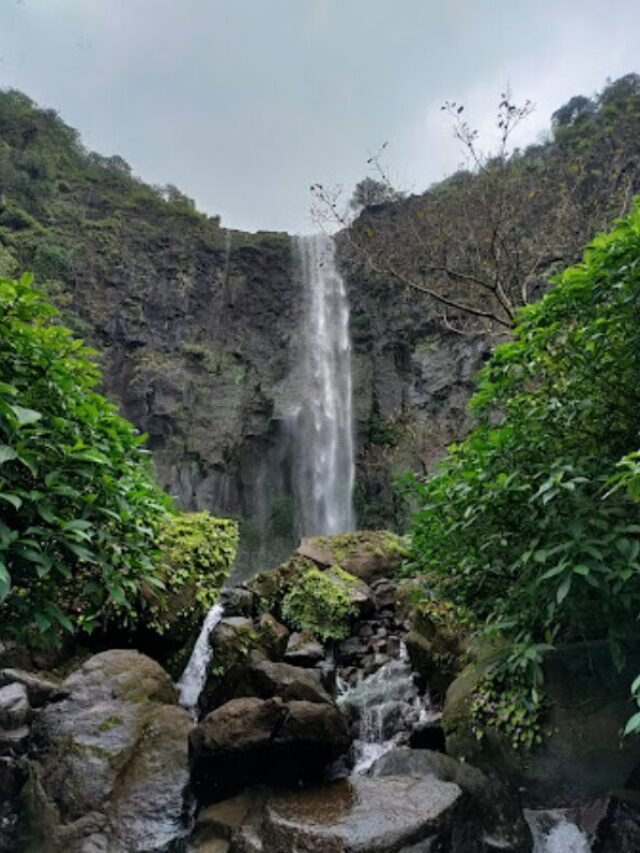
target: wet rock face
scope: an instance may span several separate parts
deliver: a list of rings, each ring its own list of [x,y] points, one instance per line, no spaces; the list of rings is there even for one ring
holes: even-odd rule
[[[53,825],[60,849],[70,853],[100,848],[118,853],[152,850],[170,841],[181,830],[186,805],[184,797],[189,778],[188,735],[193,723],[187,712],[177,706],[176,691],[170,678],[158,664],[136,652],[115,650],[93,656],[62,684],[67,698],[43,708],[33,726],[33,735],[41,768],[37,775],[43,798],[58,815]],[[93,826],[83,829],[90,815],[99,815],[99,830]]]
[[[466,820],[477,825],[477,840],[483,844],[486,851],[499,850],[505,853],[531,853],[532,839],[517,798],[502,782],[490,778],[473,766],[461,763],[439,752],[399,748],[391,751],[376,761],[369,771],[372,776],[381,777],[401,775],[425,780],[434,779],[457,784],[469,799]]]
[[[372,779],[362,777],[339,781],[325,787],[277,796],[267,802],[262,831],[262,837],[265,853],[311,853],[316,850],[325,853],[391,853],[404,848],[420,851],[452,849],[456,823],[462,812],[463,796],[458,786],[450,783],[431,782],[399,777]]]

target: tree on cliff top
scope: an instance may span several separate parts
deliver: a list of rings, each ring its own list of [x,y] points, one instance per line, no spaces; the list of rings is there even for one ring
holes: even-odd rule
[[[477,134],[464,119],[464,108],[450,101],[443,108],[453,120],[454,133],[466,153],[467,167],[424,193],[380,208],[366,207],[353,223],[341,210],[339,196],[319,184],[314,187],[316,209],[343,228],[340,234],[344,255],[351,268],[366,278],[390,281],[425,299],[423,305],[453,331],[503,331],[513,328],[516,309],[542,294],[547,276],[559,267],[574,262],[586,240],[628,211],[634,193],[640,191],[640,91],[633,74],[609,85],[596,100],[576,97],[553,115],[554,138],[548,143],[508,153],[512,131],[531,113],[531,103],[516,106],[508,92],[503,93],[497,112],[498,150],[488,156],[479,150]],[[380,180],[393,189],[378,158],[370,158]]]

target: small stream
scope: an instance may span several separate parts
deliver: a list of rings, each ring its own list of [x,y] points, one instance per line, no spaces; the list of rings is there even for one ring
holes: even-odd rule
[[[191,713],[193,717],[197,717],[197,711],[198,701],[205,684],[213,652],[209,639],[212,632],[223,616],[223,608],[222,604],[217,604],[208,612],[187,664],[177,684],[180,704]]]
[[[349,718],[358,720],[359,735],[354,744],[354,774],[362,774],[380,757],[395,747],[406,742],[411,728],[417,724],[439,720],[440,714],[432,708],[428,695],[421,696],[414,682],[405,646],[401,644],[399,657],[389,661],[372,674],[363,678],[353,686],[348,687],[338,681],[338,705]]]
[[[348,718],[357,720],[358,736],[354,743],[354,762],[352,772],[355,776],[364,774],[378,758],[398,746],[406,744],[409,732],[416,724],[434,722],[440,720],[440,713],[432,705],[428,695],[421,696],[415,684],[405,647],[402,643],[398,658],[387,662],[372,674],[361,679],[354,686],[347,686],[338,681],[338,704]],[[534,840],[533,853],[590,853],[591,847],[587,838],[562,810],[530,810],[524,812]]]

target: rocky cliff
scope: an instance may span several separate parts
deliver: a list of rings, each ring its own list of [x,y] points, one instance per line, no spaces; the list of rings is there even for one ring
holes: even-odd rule
[[[299,352],[297,339],[302,301],[291,240],[287,234],[250,234],[222,229],[218,219],[196,212],[193,202],[173,187],[151,187],[134,178],[124,160],[86,152],[76,134],[54,112],[40,109],[18,92],[0,92],[0,275],[30,269],[63,309],[64,319],[97,346],[105,371],[105,389],[126,416],[147,434],[161,483],[185,506],[240,518],[243,548],[254,566],[274,564],[290,550],[294,521],[285,412],[292,395],[291,379]],[[402,527],[407,510],[393,480],[402,470],[430,471],[449,443],[463,436],[471,424],[466,408],[475,374],[495,340],[496,329],[449,322],[433,304],[355,257],[343,235],[339,242],[339,257],[350,295],[357,464],[356,507],[360,527]],[[516,157],[506,165],[503,190],[520,211],[519,193],[527,192],[526,200],[555,211],[554,223],[571,202],[566,192],[555,193],[565,173],[581,175],[569,188],[579,203],[572,218],[563,214],[567,232],[552,257],[572,259],[573,244],[584,244],[594,223],[579,212],[589,207],[606,220],[640,188],[640,81],[624,78],[607,89],[595,108],[558,118],[555,140]],[[419,221],[435,251],[466,264],[478,247],[458,218],[463,193],[483,185],[468,174],[404,202],[365,210],[359,221],[367,235],[383,234],[378,255],[393,253],[404,270],[422,273],[417,245],[408,231]],[[510,239],[519,258],[518,239],[529,252],[547,247],[547,234],[534,211],[529,218],[524,213]],[[444,230],[429,230],[433,209]]]

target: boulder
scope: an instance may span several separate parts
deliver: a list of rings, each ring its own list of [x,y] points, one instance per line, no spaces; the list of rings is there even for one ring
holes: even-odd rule
[[[206,716],[190,735],[190,745],[194,783],[202,801],[209,801],[233,794],[250,784],[258,782],[289,783],[320,777],[326,765],[348,749],[350,742],[346,723],[334,704],[296,700],[286,703],[279,697],[265,699],[247,697],[232,700]]]
[[[289,638],[285,653],[285,661],[290,664],[303,667],[312,667],[319,663],[324,659],[325,653],[322,644],[313,637],[314,636],[304,633],[293,633]]]
[[[243,695],[251,695],[266,699],[277,695],[286,701],[299,700],[320,703],[332,703],[332,699],[322,685],[319,674],[310,670],[285,663],[276,663],[265,660],[254,662],[246,671],[241,686],[247,692]]]
[[[15,682],[0,688],[0,728],[7,730],[15,729],[25,725],[29,720],[31,712],[27,691],[24,685]]]
[[[58,701],[69,696],[68,691],[57,684],[20,669],[8,668],[0,670],[0,687],[14,682],[24,685],[27,691],[30,704],[33,708],[38,708],[50,702]]]
[[[93,849],[99,849],[100,837],[107,838],[110,852],[147,850],[162,846],[184,830],[183,819],[186,812],[185,792],[189,780],[188,734],[194,724],[187,712],[178,707],[175,688],[167,673],[154,661],[134,651],[112,650],[93,656],[63,682],[62,688],[69,693],[67,698],[43,708],[33,726],[34,739],[40,748],[42,790],[59,815],[58,837],[79,839],[60,849],[84,851],[86,839],[94,835]],[[97,819],[105,831],[95,829]]]
[[[493,727],[487,728],[482,739],[478,740],[471,729],[471,702],[482,676],[482,667],[471,663],[448,688],[443,715],[443,727],[447,736],[447,751],[456,758],[464,758],[487,772],[494,771],[502,778],[522,789],[523,802],[530,808],[573,806],[606,796],[610,790],[624,787],[636,768],[640,766],[640,738],[622,738],[621,733],[633,709],[629,696],[629,686],[637,673],[635,664],[620,674],[615,671],[605,644],[589,643],[561,647],[546,655],[544,663],[544,688],[549,704],[542,722],[543,743],[529,752],[513,749],[507,736]]]
[[[362,531],[332,536],[304,538],[298,548],[296,553],[311,560],[319,566],[327,568],[337,564],[346,571],[369,584],[380,578],[393,576],[401,566],[405,550],[405,544],[401,537],[387,531]]]
[[[469,802],[465,821],[478,827],[477,838],[482,844],[481,851],[503,851],[507,853],[530,853],[532,846],[532,836],[517,798],[500,782],[487,776],[476,768],[459,762],[439,752],[398,748],[387,753],[374,763],[369,772],[373,777],[404,776],[427,780],[431,779],[455,783],[467,795]]]
[[[297,792],[288,792],[270,798],[267,802],[261,833],[264,853],[385,853],[400,851],[456,850],[463,851],[463,847],[453,847],[463,806],[463,795],[458,785],[434,780],[427,781],[404,777],[369,778],[356,777]]]
[[[225,588],[221,593],[220,598],[220,602],[224,609],[224,613],[229,616],[234,616],[253,617],[256,605],[256,595],[250,590],[241,586]]]

